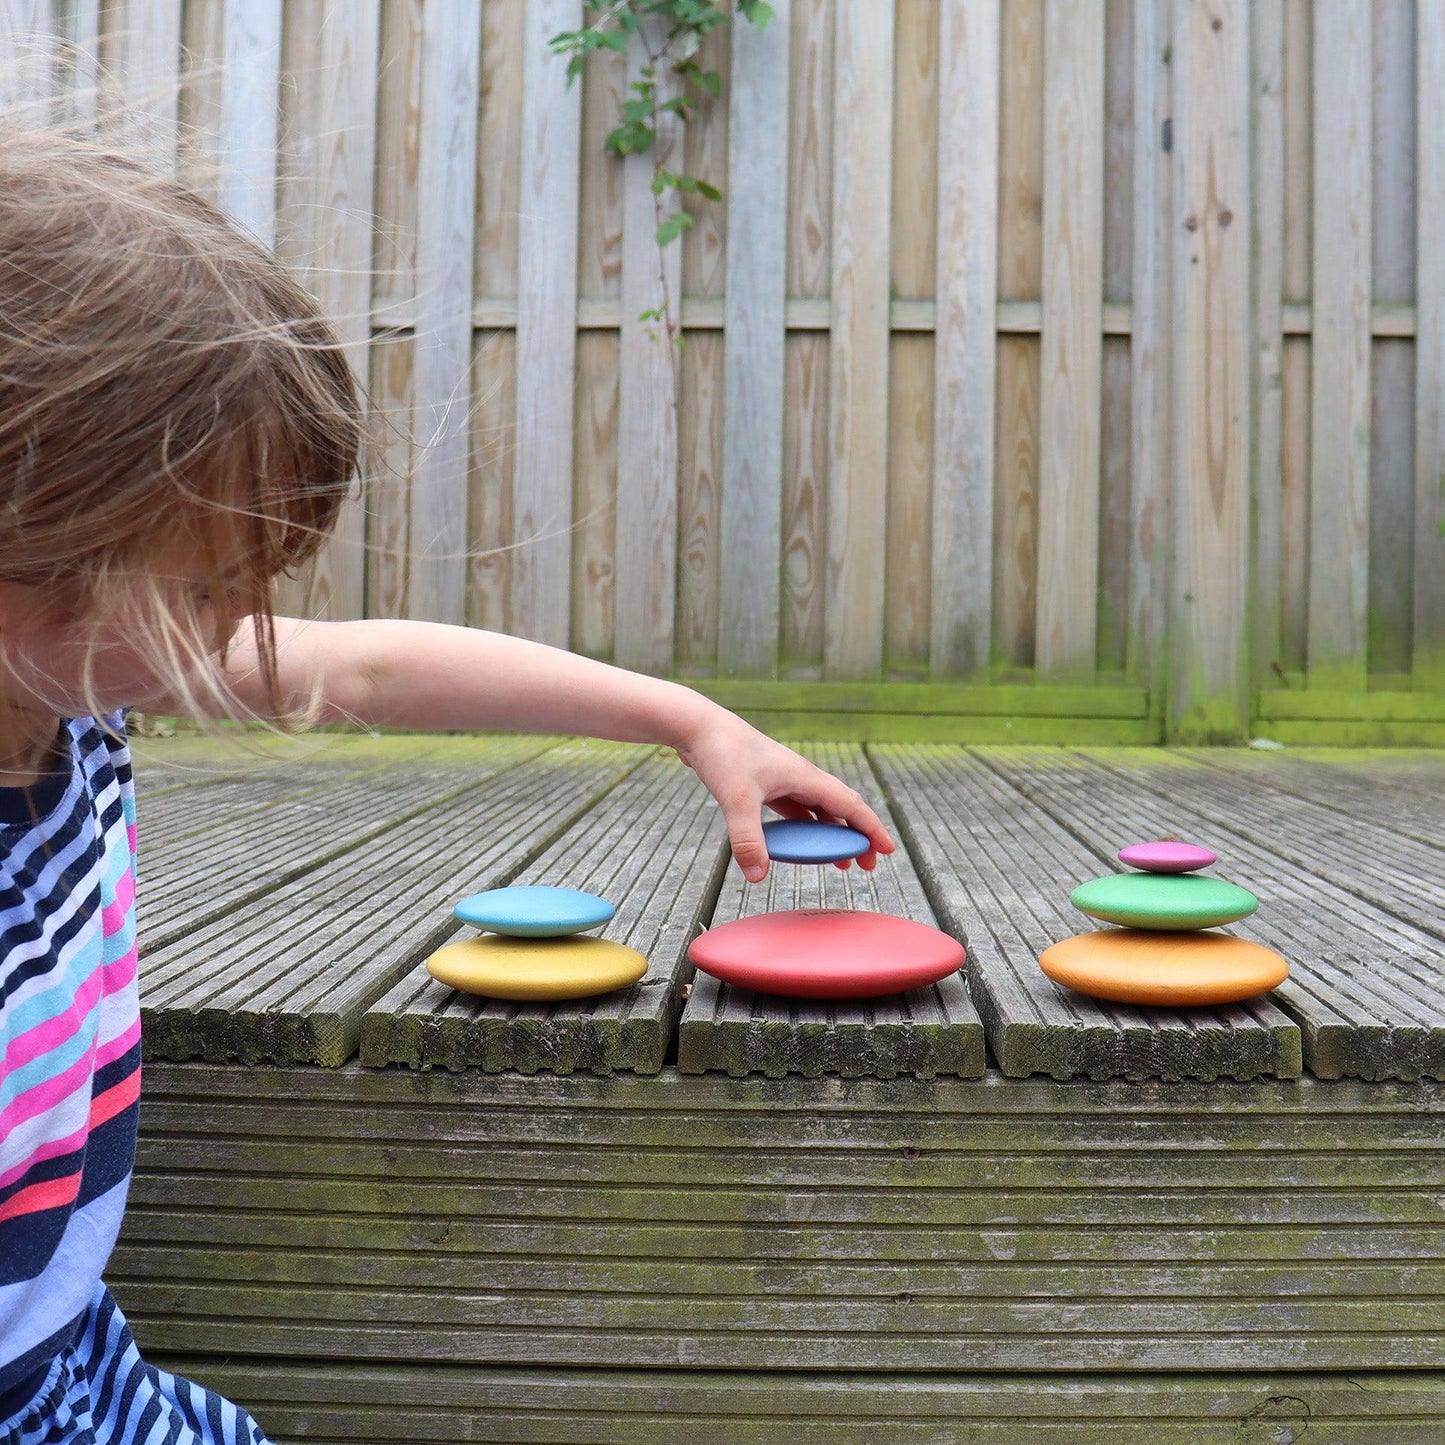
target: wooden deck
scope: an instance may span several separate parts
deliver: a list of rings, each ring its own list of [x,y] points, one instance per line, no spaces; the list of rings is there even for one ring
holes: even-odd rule
[[[871,795],[904,846],[873,874],[777,866],[762,888],[740,880],[714,804],[669,754],[577,740],[318,738],[288,744],[262,763],[189,740],[149,745],[140,765],[146,1081],[141,1162],[112,1282],[151,1352],[237,1394],[283,1440],[1221,1441],[1438,1441],[1445,1429],[1445,755],[814,745],[812,756]],[[1096,1004],[1056,988],[1036,967],[1042,947],[1087,925],[1066,897],[1129,840],[1173,833],[1206,843],[1262,906],[1238,931],[1286,954],[1292,977],[1264,1001],[1181,1012]],[[765,998],[692,977],[685,946],[711,921],[813,903],[879,909],[935,923],[968,943],[967,978],[890,999],[834,1006]],[[462,997],[427,978],[421,960],[457,931],[449,906],[461,894],[511,881],[562,883],[603,893],[619,906],[606,934],[644,952],[649,972],[633,989],[580,1005],[504,1005]]]

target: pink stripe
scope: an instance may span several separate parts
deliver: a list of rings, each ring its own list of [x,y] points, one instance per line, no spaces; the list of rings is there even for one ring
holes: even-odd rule
[[[103,966],[104,984],[104,996],[108,998],[120,993],[135,979],[137,973],[138,957],[137,945],[133,944],[127,953]]]
[[[141,1021],[137,1017],[127,1029],[113,1039],[106,1041],[97,1048],[95,1058],[95,1066],[98,1070],[122,1056],[138,1042],[141,1036]]]
[[[10,1073],[67,1042],[79,1031],[103,994],[104,969],[97,966],[76,991],[73,1003],[62,1013],[40,1023],[14,1038],[7,1046],[4,1059],[5,1072]]]
[[[93,1068],[93,1050],[87,1052],[63,1073],[45,1081],[22,1093],[4,1110],[0,1112],[0,1134],[5,1134],[22,1123],[60,1105],[87,1085]]]
[[[29,1169],[46,1160],[79,1150],[86,1142],[88,1135],[88,1125],[60,1140],[49,1141],[38,1146],[25,1161],[0,1174],[0,1188],[7,1187],[25,1174]]]
[[[103,933],[108,937],[117,933],[125,926],[127,916],[135,898],[135,888],[132,874],[128,866],[117,882],[114,900],[102,908]]]
[[[137,850],[137,826],[133,823],[129,823],[126,828],[129,850],[134,855]]]

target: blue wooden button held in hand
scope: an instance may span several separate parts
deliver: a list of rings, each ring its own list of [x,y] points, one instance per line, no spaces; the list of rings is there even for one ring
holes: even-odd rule
[[[546,938],[570,935],[604,924],[614,916],[615,907],[603,898],[582,891],[545,885],[514,885],[471,895],[455,905],[454,912],[458,920],[488,931],[509,936]]]
[[[770,859],[783,862],[824,864],[857,858],[871,846],[864,833],[843,825],[807,819],[769,821],[762,826]]]

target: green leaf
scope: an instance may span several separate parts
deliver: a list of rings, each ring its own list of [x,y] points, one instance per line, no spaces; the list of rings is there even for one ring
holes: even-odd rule
[[[717,202],[723,200],[723,191],[705,181],[698,179],[695,184],[697,192],[710,201]]]
[[[719,72],[714,69],[701,73],[701,83],[712,97],[717,98],[721,91],[721,77]]]
[[[676,239],[685,231],[693,226],[693,218],[686,212],[680,210],[659,225],[656,232],[656,244],[660,247],[664,247]]]

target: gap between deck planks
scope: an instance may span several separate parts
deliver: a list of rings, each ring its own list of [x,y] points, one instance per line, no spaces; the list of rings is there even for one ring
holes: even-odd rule
[[[735,1077],[758,1072],[775,1079],[789,1074],[893,1077],[899,1074],[979,1077],[986,1067],[983,1027],[959,972],[926,988],[879,998],[833,1002],[773,996],[733,987],[698,973],[678,1027],[678,1067],[688,1073],[722,1070]],[[726,874],[712,919],[713,924],[787,909],[831,907],[888,913],[931,925],[938,924],[906,849],[881,858],[875,871],[774,863],[764,886],[749,885],[735,869]],[[860,745],[802,745],[808,757],[864,794],[897,839],[899,834]]]
[[[254,814],[230,846],[234,867],[231,893],[199,899],[191,927],[182,916],[162,946],[142,953],[141,973],[146,1051],[148,1058],[339,1065],[356,1054],[365,1010],[455,927],[450,906],[464,894],[506,883],[578,816],[649,756],[646,749],[596,742],[501,739],[475,745],[467,763],[408,769],[353,788],[343,784],[334,796],[354,805],[353,813],[313,807],[326,796],[303,799],[315,831],[296,834],[293,845],[307,854],[308,866],[285,882],[249,880],[249,862],[272,846],[267,813]],[[369,806],[413,797],[416,805],[370,817]]]
[[[1271,996],[1302,1030],[1305,1065],[1320,1078],[1445,1078],[1445,999],[1441,966],[1445,951],[1440,937],[1399,916],[1401,911],[1423,917],[1397,888],[1389,890],[1395,909],[1339,885],[1340,870],[1329,854],[1347,849],[1350,831],[1368,832],[1378,847],[1388,847],[1386,835],[1359,823],[1344,826],[1336,840],[1320,839],[1320,856],[1307,863],[1282,859],[1279,849],[1294,851],[1281,818],[1301,815],[1280,796],[1274,817],[1261,816],[1246,780],[1221,779],[1218,799],[1201,810],[1190,798],[1189,779],[1206,771],[1177,754],[1114,754],[1108,764],[1078,753],[984,749],[978,760],[1104,859],[1124,841],[1183,833],[1219,854],[1218,873],[1252,890],[1260,899],[1260,910],[1235,929],[1279,951],[1290,963],[1291,975]],[[1437,851],[1411,841],[1405,855],[1434,857]]]
[[[1229,1006],[1181,1010],[1106,1003],[1061,988],[1042,974],[1037,958],[1051,943],[1098,926],[1070,906],[1068,894],[1077,883],[1108,870],[1108,855],[1085,845],[1054,817],[991,772],[975,753],[953,746],[872,746],[870,751],[932,902],[947,929],[969,939],[968,984],[1003,1072],[1016,1077],[1042,1072],[1056,1079],[1189,1079],[1297,1077],[1301,1062],[1299,1028],[1267,997]]]
[[[431,979],[419,961],[367,1012],[361,1028],[360,1061],[372,1068],[397,1063],[419,1068],[549,1071],[564,1074],[580,1069],[605,1074],[621,1068],[653,1074],[663,1066],[691,971],[684,951],[708,916],[730,854],[720,812],[692,772],[668,756],[650,758],[578,819],[512,881],[521,884],[550,884],[578,888],[607,898],[618,911],[600,935],[636,949],[648,959],[648,973],[636,985],[595,998],[555,1003],[516,1003],[468,996]],[[448,937],[473,937],[474,930],[457,927]]]

